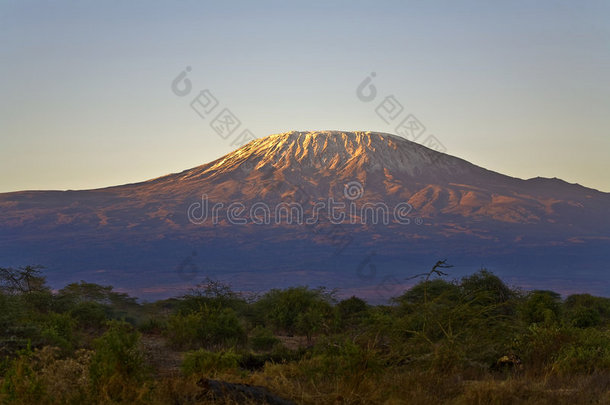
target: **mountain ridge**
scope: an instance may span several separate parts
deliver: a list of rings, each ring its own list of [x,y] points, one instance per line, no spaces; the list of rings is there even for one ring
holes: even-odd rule
[[[331,199],[361,205],[382,203],[391,208],[409,204],[408,226],[394,219],[386,224],[366,222],[362,213],[355,222],[341,224],[342,231],[353,240],[347,250],[352,256],[343,258],[347,267],[363,251],[375,250],[378,262],[387,262],[387,268],[395,269],[405,261],[413,263],[448,256],[464,263],[472,259],[498,263],[503,272],[519,264],[513,273],[519,275],[530,266],[524,256],[538,257],[548,278],[553,265],[583,267],[577,278],[607,270],[610,257],[598,248],[610,244],[610,194],[557,179],[534,178],[526,180],[504,175],[390,134],[371,132],[316,131],[312,132],[293,131],[257,139],[211,162],[179,172],[136,183],[89,190],[65,191],[25,191],[0,194],[0,254],[11,266],[35,262],[51,266],[61,279],[73,277],[87,278],[97,275],[118,285],[141,285],[143,268],[155,275],[147,282],[168,285],[185,284],[174,272],[165,273],[180,261],[175,254],[186,255],[194,249],[221,278],[246,263],[251,270],[265,274],[285,274],[289,281],[302,274],[306,283],[313,281],[305,275],[322,273],[331,278],[342,272],[332,257],[323,255],[335,241],[322,235],[336,228],[322,217],[318,228],[276,222],[260,225],[251,222],[251,207],[263,203],[270,207],[287,202],[300,202],[305,214],[311,215],[314,204]],[[204,196],[211,204],[222,203],[219,222],[192,223],[187,213],[194,204],[201,204]],[[227,220],[227,207],[232,203],[244,204],[246,225],[236,225]],[[355,199],[345,193],[348,185],[357,187]],[[570,253],[570,259],[552,257],[547,265],[542,258]],[[239,283],[252,283],[245,269]],[[266,248],[277,251],[272,260],[263,253]]]
[[[34,192],[65,192],[96,191],[134,186],[165,180],[177,176],[196,171],[206,170],[221,165],[231,156],[238,154],[242,150],[256,144],[264,143],[284,137],[298,135],[298,136],[309,135],[338,135],[349,136],[349,134],[356,134],[368,136],[375,135],[390,138],[400,143],[407,144],[415,148],[419,148],[439,157],[448,157],[489,173],[501,175],[515,180],[536,182],[541,181],[558,181],[562,184],[573,186],[577,186],[604,194],[610,194],[610,193],[577,183],[571,183],[558,177],[546,177],[538,176],[526,179],[497,172],[472,163],[464,159],[444,153],[436,151],[416,142],[410,141],[397,135],[382,132],[360,131],[349,132],[336,130],[331,131],[291,131],[283,133],[273,134],[253,140],[234,151],[228,153],[210,162],[177,172],[167,174],[145,180],[122,184],[83,189],[68,189],[64,190],[50,189],[34,190],[36,189],[20,190],[0,193],[0,195]]]

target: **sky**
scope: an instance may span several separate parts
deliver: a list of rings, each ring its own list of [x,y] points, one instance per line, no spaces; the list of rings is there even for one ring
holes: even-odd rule
[[[256,1],[48,1],[0,0],[0,192],[34,189],[87,189],[142,181],[208,163],[235,149],[235,137],[247,128],[256,137],[293,130],[357,130],[395,133],[396,122],[385,123],[375,110],[390,95],[403,106],[402,115],[413,114],[450,154],[495,171],[521,178],[556,177],[610,193],[610,2],[606,1],[411,1]],[[210,126],[216,115],[226,108],[242,123],[226,140]],[[205,90],[216,99],[215,109],[200,116],[190,104]],[[376,98],[366,103],[357,96],[356,89],[372,72]],[[190,87],[183,79],[171,84],[184,71]]]

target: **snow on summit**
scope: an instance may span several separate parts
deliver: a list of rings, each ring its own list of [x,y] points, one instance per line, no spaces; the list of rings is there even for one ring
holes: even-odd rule
[[[293,131],[272,135],[252,141],[241,148],[216,161],[210,169],[223,171],[242,164],[252,165],[257,168],[272,166],[277,170],[289,167],[324,169],[350,172],[356,170],[365,170],[370,173],[379,172],[385,169],[414,176],[434,167],[436,171],[441,170],[447,173],[455,173],[457,160],[467,165],[468,163],[430,149],[395,135],[381,133],[357,131],[353,132],[337,131]]]

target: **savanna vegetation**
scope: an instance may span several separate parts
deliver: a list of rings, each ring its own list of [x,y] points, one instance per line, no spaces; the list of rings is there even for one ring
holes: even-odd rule
[[[0,404],[187,404],[210,403],[347,404],[610,404],[610,299],[581,293],[563,298],[553,291],[523,291],[510,287],[485,269],[458,280],[449,280],[444,262],[439,262],[419,282],[386,305],[371,305],[357,297],[338,300],[335,291],[302,287],[272,290],[257,296],[242,294],[217,281],[207,280],[184,296],[145,304],[108,286],[79,282],[52,292],[39,267],[0,268]]]

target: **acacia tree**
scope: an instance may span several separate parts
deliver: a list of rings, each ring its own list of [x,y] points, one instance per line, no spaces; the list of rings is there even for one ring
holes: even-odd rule
[[[431,353],[434,363],[442,367],[451,367],[463,364],[490,364],[496,361],[498,357],[510,349],[512,338],[516,331],[511,325],[511,320],[515,315],[515,299],[517,294],[490,272],[483,270],[458,282],[449,282],[433,276],[447,276],[440,268],[449,268],[445,261],[440,261],[427,273],[423,273],[424,279],[395,300],[399,304],[397,308],[400,317],[398,330],[408,339],[422,359]]]
[[[15,268],[0,268],[0,290],[2,293],[11,295],[24,294],[35,292],[42,292],[49,291],[49,289],[46,285],[46,278],[42,275],[41,271],[44,267],[37,265]]]

